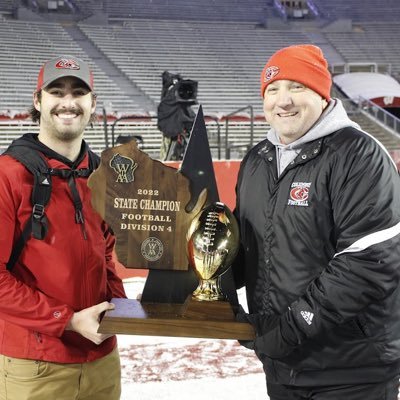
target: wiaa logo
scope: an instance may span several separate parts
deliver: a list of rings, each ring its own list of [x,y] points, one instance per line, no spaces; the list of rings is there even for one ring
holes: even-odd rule
[[[112,158],[109,163],[110,166],[117,174],[116,182],[123,183],[129,183],[134,181],[134,172],[138,166],[138,164],[128,157],[120,155],[121,154],[117,153]]]

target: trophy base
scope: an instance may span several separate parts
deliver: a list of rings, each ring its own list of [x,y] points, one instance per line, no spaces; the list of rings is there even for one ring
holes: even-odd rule
[[[211,302],[225,300],[226,296],[222,292],[219,286],[218,282],[218,278],[210,279],[201,279],[200,277],[200,281],[198,286],[191,296],[198,301],[204,301]]]
[[[188,298],[185,304],[141,303],[137,300],[115,298],[110,301],[116,306],[114,310],[107,311],[101,321],[98,332],[109,334],[123,334],[157,336],[189,337],[202,338],[253,340],[255,335],[253,327],[249,324],[235,321],[234,314],[229,303],[225,302],[215,302],[224,304],[213,305],[214,302],[201,302]],[[230,309],[231,317],[227,318],[227,305]],[[220,317],[212,313],[216,312]],[[225,319],[220,316],[225,315]]]
[[[231,321],[235,321],[235,315],[232,308],[231,304],[227,301],[218,300],[216,301],[203,301],[199,300],[194,296],[189,296],[183,305],[182,312],[182,316],[185,318],[189,318],[203,320],[210,320]]]

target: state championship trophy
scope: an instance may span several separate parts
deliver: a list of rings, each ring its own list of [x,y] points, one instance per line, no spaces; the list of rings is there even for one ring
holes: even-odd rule
[[[116,236],[116,253],[120,262],[127,268],[149,269],[141,299],[111,299],[116,308],[105,313],[98,331],[103,333],[236,339],[250,339],[254,337],[254,331],[250,324],[235,321],[234,308],[238,303],[232,276],[229,269],[238,251],[239,239],[238,225],[231,211],[219,201],[203,115],[200,107],[191,134],[190,140],[180,171],[153,159],[137,147],[134,141],[102,151],[100,167],[90,176],[88,184],[92,192],[92,203],[94,208],[109,225]],[[199,145],[199,131],[205,138],[207,146]],[[191,146],[196,150],[186,157]],[[209,160],[206,166],[203,160]]]

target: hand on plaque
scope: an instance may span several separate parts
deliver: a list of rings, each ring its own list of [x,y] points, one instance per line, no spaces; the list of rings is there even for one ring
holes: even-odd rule
[[[66,326],[65,330],[70,330],[78,333],[87,339],[98,345],[113,335],[111,334],[102,334],[97,332],[101,315],[103,312],[114,309],[115,305],[106,301],[99,304],[93,306],[74,313],[72,317]]]

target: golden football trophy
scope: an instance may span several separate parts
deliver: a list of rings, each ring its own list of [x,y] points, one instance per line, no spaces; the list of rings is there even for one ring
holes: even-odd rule
[[[244,340],[254,338],[254,329],[250,324],[236,321],[234,311],[235,299],[231,291],[236,292],[233,280],[226,272],[232,263],[238,250],[239,235],[236,219],[223,203],[211,203],[218,197],[205,125],[201,106],[190,136],[190,143],[179,171],[152,158],[139,149],[134,141],[107,149],[102,153],[100,166],[90,177],[88,184],[92,192],[92,206],[112,229],[116,237],[115,251],[119,261],[127,268],[149,269],[141,299],[113,298],[114,309],[107,311],[101,321],[99,329],[100,333],[210,338]],[[219,287],[219,280],[233,305],[226,300]],[[196,275],[200,281],[199,287],[192,293],[197,284]],[[193,271],[188,265],[188,255]],[[193,201],[195,206],[187,207]]]
[[[220,202],[215,202],[204,209],[194,218],[190,225],[187,236],[188,244],[188,257],[190,266],[193,268],[200,282],[197,288],[193,293],[192,297],[198,301],[218,301],[225,300],[225,296],[222,292],[219,285],[219,277],[229,268],[237,253],[239,245],[239,231],[237,221],[226,205]]]

